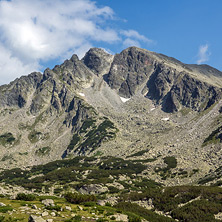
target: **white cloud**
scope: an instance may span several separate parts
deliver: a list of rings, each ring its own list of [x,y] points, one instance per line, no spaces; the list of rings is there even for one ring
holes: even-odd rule
[[[202,44],[199,48],[198,57],[197,64],[201,64],[208,61],[210,56],[209,47],[209,45],[207,44],[203,45]]]
[[[147,42],[151,41],[144,36],[133,30],[124,31],[119,31],[106,26],[106,22],[113,19],[114,13],[110,7],[98,7],[94,1],[90,0],[26,0],[14,0],[8,1],[4,0],[0,0],[0,79],[0,84],[6,83],[23,74],[26,74],[41,68],[41,61],[49,61],[54,59],[58,59],[62,60],[68,58],[74,53],[82,57],[87,50],[93,46],[93,42],[103,42],[113,44],[117,43],[126,46],[133,44],[140,46],[140,42]]]
[[[138,40],[133,39],[129,38],[126,38],[123,42],[123,46],[126,48],[132,46],[141,47],[141,46]]]
[[[123,45],[124,47],[128,47],[132,46],[141,47],[140,41],[141,42],[147,43],[149,44],[154,42],[150,39],[149,39],[143,35],[139,34],[137,31],[133,30],[122,30],[121,33],[125,38],[123,41]]]
[[[149,43],[151,43],[154,42],[143,35],[139,34],[137,31],[133,30],[123,30],[121,33],[128,38],[130,38],[139,40]]]
[[[19,58],[15,57],[12,56],[10,51],[8,50],[0,44],[0,85],[3,84],[7,83],[12,80],[22,75],[27,75],[27,73],[31,73],[32,71],[36,71],[40,69],[40,64],[39,66],[38,62],[34,61],[30,63],[24,64]]]

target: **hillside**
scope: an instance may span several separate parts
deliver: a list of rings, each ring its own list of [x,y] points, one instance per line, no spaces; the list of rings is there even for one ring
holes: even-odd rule
[[[93,156],[98,158],[109,156],[118,157],[132,161],[141,161],[145,167],[142,173],[145,177],[167,185],[196,184],[205,177],[210,178],[207,182],[214,183],[220,179],[221,136],[222,88],[222,72],[206,65],[188,65],[170,57],[134,47],[123,50],[120,54],[110,55],[101,49],[91,48],[81,60],[75,55],[60,65],[55,66],[52,70],[46,69],[43,74],[39,73],[33,73],[15,80],[7,85],[0,86],[0,157],[2,170],[18,167],[24,170],[29,166],[45,164],[55,160],[68,159],[78,156]],[[175,162],[174,167],[167,169],[167,159]],[[155,161],[146,162],[147,158]]]

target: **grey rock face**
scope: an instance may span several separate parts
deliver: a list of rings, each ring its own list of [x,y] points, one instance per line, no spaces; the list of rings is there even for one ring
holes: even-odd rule
[[[148,78],[153,71],[155,62],[153,58],[152,58],[147,54],[140,50],[137,50],[137,48],[133,47],[130,48],[123,51],[119,54],[115,55],[110,71],[107,77],[107,81],[110,87],[117,90],[121,96],[129,98],[135,94],[138,88],[138,86],[142,85]]]
[[[208,108],[216,102],[221,98],[222,89],[213,86],[202,82],[190,77],[190,76],[185,74],[180,81],[176,82],[171,89],[167,97],[166,96],[166,101],[164,105],[164,110],[169,112],[178,111],[182,104],[182,106],[190,108],[196,111],[202,111]]]
[[[147,83],[148,93],[146,96],[151,99],[162,105],[163,110],[167,112],[172,112],[179,111],[183,106],[192,109],[196,111],[201,111],[208,108],[220,99],[221,99],[221,95],[222,89],[217,87],[201,81],[192,77],[186,72],[179,72],[175,70],[166,67],[162,64],[158,64],[155,69]]]
[[[209,83],[192,76],[193,70],[198,70],[199,73],[209,77],[210,73],[214,71],[214,69],[207,66],[200,67],[192,65],[186,65],[172,58],[133,47],[123,50],[120,54],[115,55],[110,71],[107,78],[107,81],[110,87],[118,91],[119,95],[128,98],[134,95],[145,85],[145,86],[141,92],[146,93],[145,95],[156,103],[162,105],[162,109],[167,112],[173,112],[178,111],[183,107],[191,108],[196,111],[201,111],[208,108],[220,99],[221,99],[221,95],[222,89]],[[222,73],[217,70],[213,76],[222,77]],[[180,71],[182,67],[183,71]]]
[[[89,83],[92,78],[92,73],[82,61],[78,59],[77,55],[73,55],[70,60],[66,60],[63,64],[59,66],[57,65],[52,71],[57,74],[57,76],[62,82],[66,83],[71,86],[73,86],[77,89],[81,88],[79,87],[88,83]]]
[[[80,61],[76,55],[73,55],[70,60],[66,60],[63,64],[59,66],[55,66],[54,70],[47,69],[44,71],[43,78],[41,82],[38,86],[34,95],[30,110],[31,113],[34,114],[38,113],[47,106],[53,106],[58,113],[63,109],[67,107],[73,98],[75,93],[71,91],[69,87],[74,90],[81,90],[82,87],[90,82],[92,77],[92,74],[88,68]]]
[[[6,85],[0,86],[0,103],[1,107],[7,107],[5,106],[13,107],[13,106],[21,108],[25,106],[26,103],[29,96],[33,93],[40,82],[42,78],[42,74],[40,73],[34,72],[27,76],[23,76],[20,78],[15,80],[8,85]]]
[[[106,74],[107,67],[110,67],[112,60],[113,56],[107,53],[103,50],[98,48],[91,48],[86,54],[82,60],[87,67],[91,70],[97,75],[101,75]]]

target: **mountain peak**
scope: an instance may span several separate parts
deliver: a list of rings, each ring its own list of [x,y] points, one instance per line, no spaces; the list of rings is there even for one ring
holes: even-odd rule
[[[110,66],[113,59],[113,55],[112,55],[108,53],[104,51],[106,50],[99,48],[91,48],[82,59],[83,63],[97,75],[101,75],[106,74],[107,68],[108,67]]]

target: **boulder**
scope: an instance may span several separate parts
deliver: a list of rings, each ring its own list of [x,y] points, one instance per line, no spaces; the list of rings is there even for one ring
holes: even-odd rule
[[[105,206],[106,202],[107,201],[102,200],[98,200],[97,203],[99,206]]]
[[[36,209],[37,210],[38,209],[36,205],[32,205],[32,209]]]
[[[55,212],[51,212],[51,216],[55,217],[56,215],[56,213]]]
[[[44,216],[48,216],[50,214],[46,211],[41,214],[44,218]]]
[[[83,209],[83,207],[79,206],[78,205],[78,209],[82,211]]]
[[[72,208],[69,206],[65,206],[65,210],[72,211]]]
[[[113,216],[117,219],[114,220],[119,221],[128,222],[128,216],[123,214],[116,214]]]
[[[46,222],[46,220],[45,220],[41,217],[36,216],[34,215],[30,215],[29,220],[28,218],[28,222]]]
[[[42,200],[42,203],[46,206],[55,206],[54,201],[51,199],[44,199],[46,200]]]
[[[102,185],[98,184],[89,184],[91,185],[86,185],[82,186],[79,190],[80,193],[85,194],[99,194],[104,193],[108,191],[108,188]]]

